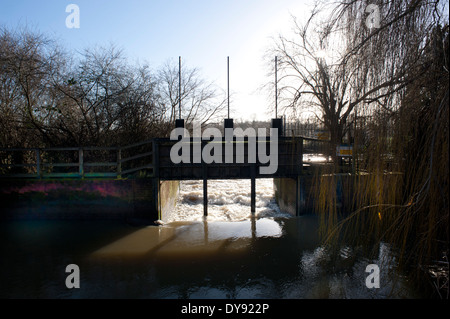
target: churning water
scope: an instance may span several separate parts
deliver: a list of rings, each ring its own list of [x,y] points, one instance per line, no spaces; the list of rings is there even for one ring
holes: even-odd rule
[[[371,255],[364,249],[343,244],[334,250],[322,246],[317,233],[318,221],[315,215],[292,217],[280,211],[274,200],[272,180],[257,180],[257,210],[254,218],[250,211],[250,181],[208,181],[209,217],[203,220],[202,182],[182,182],[177,212],[172,222],[161,226],[135,227],[123,222],[85,221],[13,221],[0,223],[1,256],[0,261],[0,298],[411,298],[418,297],[402,276],[391,277],[391,270],[395,268],[395,255],[387,244],[370,247]],[[77,264],[80,270],[80,288],[70,289],[66,288],[66,267],[70,264]],[[368,288],[365,283],[368,276],[366,266],[373,263],[380,268],[380,288]]]
[[[208,221],[241,221],[251,218],[250,201],[250,194],[251,182],[248,178],[247,180],[208,180]],[[180,184],[180,195],[177,207],[177,214],[174,214],[171,221],[203,221],[203,181],[182,181]],[[268,217],[289,217],[290,215],[281,211],[275,201],[273,179],[256,179],[256,210],[255,215],[257,218]]]

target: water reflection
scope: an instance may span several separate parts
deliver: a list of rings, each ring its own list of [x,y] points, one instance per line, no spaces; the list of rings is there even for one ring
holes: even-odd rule
[[[410,298],[418,296],[401,277],[391,278],[389,269],[395,269],[392,259],[393,253],[387,244],[380,245],[372,257],[357,247],[342,245],[335,251],[322,247],[317,234],[317,220],[315,216],[303,216],[298,218],[251,219],[238,222],[178,222],[159,227],[136,228],[123,223],[113,222],[12,222],[0,224],[0,233],[2,244],[2,257],[0,261],[0,298],[245,298]],[[79,264],[81,275],[81,289],[68,290],[65,286],[65,266],[71,263]],[[379,264],[381,271],[381,289],[368,289],[365,285],[365,267],[370,263]]]
[[[215,222],[211,223],[207,221],[199,222],[176,222],[160,227],[155,227],[151,226],[138,230],[103,247],[92,253],[91,257],[96,258],[115,257],[119,256],[124,257],[140,257],[147,256],[151,254],[158,256],[169,256],[175,258],[186,256],[200,255],[223,254],[244,250],[250,246],[254,239],[264,237],[270,237],[277,238],[282,236],[283,231],[281,225],[283,222],[270,219],[260,219],[252,218],[248,220],[232,223],[228,222]]]

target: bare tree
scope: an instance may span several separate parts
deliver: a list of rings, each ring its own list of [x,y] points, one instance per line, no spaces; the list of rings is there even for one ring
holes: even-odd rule
[[[402,92],[413,79],[410,71],[418,65],[420,53],[424,44],[420,42],[426,29],[420,23],[408,23],[417,10],[424,10],[419,1],[380,1],[382,15],[380,17],[381,28],[368,28],[366,21],[367,17],[366,9],[369,3],[365,1],[345,1],[332,11],[332,16],[326,15],[326,19],[321,18],[322,7],[316,6],[308,20],[302,25],[294,18],[294,36],[290,38],[280,35],[276,40],[270,54],[281,57],[279,82],[280,94],[287,102],[284,106],[297,109],[307,106],[316,107],[321,113],[319,117],[330,131],[332,144],[337,145],[341,142],[352,122],[351,116],[357,107],[371,112],[378,107],[393,110],[399,105],[394,93]],[[420,19],[428,19],[429,15],[421,15]],[[390,42],[390,46],[384,45]],[[406,46],[404,41],[408,41]]]
[[[428,268],[437,266],[435,261],[448,254],[449,186],[449,133],[449,45],[448,2],[429,0],[362,1],[348,0],[335,4],[327,21],[323,25],[319,40],[332,38],[334,34],[341,33],[342,53],[337,62],[352,71],[347,78],[349,84],[348,105],[371,117],[363,128],[370,133],[365,144],[364,161],[360,162],[360,168],[369,174],[356,176],[352,197],[352,211],[339,223],[331,217],[337,210],[331,199],[336,190],[326,191],[327,183],[320,184],[322,192],[319,201],[324,208],[321,212],[328,230],[327,237],[336,239],[345,224],[347,239],[361,240],[360,234],[370,234],[366,239],[388,242],[398,250],[398,262],[408,270],[417,269],[413,275],[429,278]],[[380,14],[378,27],[369,27],[366,19],[369,14],[365,11],[369,4],[376,5]],[[436,282],[432,282],[440,296],[443,291]],[[386,135],[389,125],[393,131]],[[424,283],[429,286],[428,278]]]
[[[327,50],[330,50],[327,40],[312,24],[318,12],[313,12],[309,20],[302,27],[294,18],[294,39],[288,39],[280,34],[271,53],[281,58],[278,67],[280,73],[278,86],[280,94],[287,102],[284,106],[295,109],[306,108],[304,107],[314,108],[321,113],[318,117],[330,132],[332,141],[334,145],[340,144],[348,126],[347,120],[355,105],[360,101],[361,97],[356,97],[352,94],[358,89],[351,86],[350,78],[355,75],[358,70],[358,66],[338,62],[331,54],[327,56]]]
[[[43,143],[52,144],[54,140],[50,131],[46,125],[56,110],[55,105],[57,98],[51,79],[64,63],[64,55],[55,42],[38,33],[34,33],[25,29],[14,32],[3,28],[0,32],[0,108],[1,144],[5,146],[21,146],[38,147]]]
[[[151,138],[155,123],[162,119],[162,111],[157,107],[156,84],[148,66],[132,66],[127,64],[122,51],[113,46],[94,50],[85,50],[79,62],[69,73],[65,74],[65,80],[60,80],[57,86],[64,97],[60,104],[60,116],[55,119],[53,125],[58,127],[67,137],[65,143],[81,145],[88,143],[92,145],[122,144],[141,139]]]
[[[201,78],[197,69],[183,68],[182,77],[182,95],[178,97],[178,68],[167,63],[161,70],[154,72],[146,65],[134,65],[128,62],[123,52],[114,46],[87,49],[76,56],[71,56],[59,48],[56,42],[42,35],[24,28],[18,31],[0,30],[0,140],[2,147],[27,147],[101,145],[120,145],[157,136],[167,136],[178,113],[178,102],[181,97],[183,108],[183,115],[188,125],[194,120],[204,123],[216,120],[225,106],[225,100],[216,87]]]
[[[165,112],[166,119],[173,124],[179,113],[178,107],[180,97],[182,106],[182,118],[184,118],[187,124],[197,121],[203,124],[208,122],[215,121],[222,116],[226,106],[226,100],[224,97],[224,92],[220,92],[218,88],[212,83],[209,83],[200,77],[199,70],[195,68],[182,67],[181,76],[181,98],[179,95],[179,69],[178,65],[167,61],[158,73],[158,92],[161,99],[160,103]]]

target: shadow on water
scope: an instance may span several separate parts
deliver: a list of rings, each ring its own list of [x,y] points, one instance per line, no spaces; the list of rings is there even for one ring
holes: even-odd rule
[[[376,256],[367,257],[356,247],[342,246],[334,253],[321,246],[318,235],[318,222],[316,216],[308,215],[295,218],[256,218],[235,222],[176,222],[162,226],[135,227],[119,222],[48,222],[6,222],[1,224],[2,257],[0,263],[1,286],[0,298],[411,298],[418,297],[403,280],[393,281],[388,275],[388,267],[394,267],[384,263],[384,258],[391,253],[386,245],[381,245]],[[370,289],[366,287],[366,266],[373,263],[380,265],[380,289]],[[80,289],[67,289],[65,267],[69,264],[77,264],[80,268]]]

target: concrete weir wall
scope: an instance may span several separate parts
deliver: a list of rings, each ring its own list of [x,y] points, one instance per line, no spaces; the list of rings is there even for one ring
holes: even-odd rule
[[[299,215],[313,213],[315,209],[315,196],[314,187],[315,179],[314,175],[305,175],[299,177],[299,187],[297,190],[297,180],[293,178],[274,178],[275,198],[281,210],[287,212],[296,217],[296,193],[298,190],[299,206]],[[338,207],[345,209],[350,204],[352,200],[351,196],[353,192],[353,177],[349,174],[335,174],[333,175],[322,175],[320,181],[322,183],[334,183],[336,190],[336,202]]]
[[[273,181],[274,181],[275,199],[281,210],[290,214],[296,217],[297,183],[297,179],[291,178],[274,178]],[[312,201],[310,200],[312,193],[311,194],[312,188],[312,180],[311,176],[303,176],[299,178],[299,214],[305,214],[312,211],[313,207]]]
[[[160,181],[156,179],[131,179],[129,180],[6,180],[0,181],[0,219],[27,219],[72,220],[98,220],[138,218],[155,221],[173,211],[178,193],[178,181]]]
[[[159,198],[159,218],[157,218],[165,223],[170,219],[170,217],[176,212],[175,208],[177,200],[179,193],[179,181],[164,181],[160,183]]]

